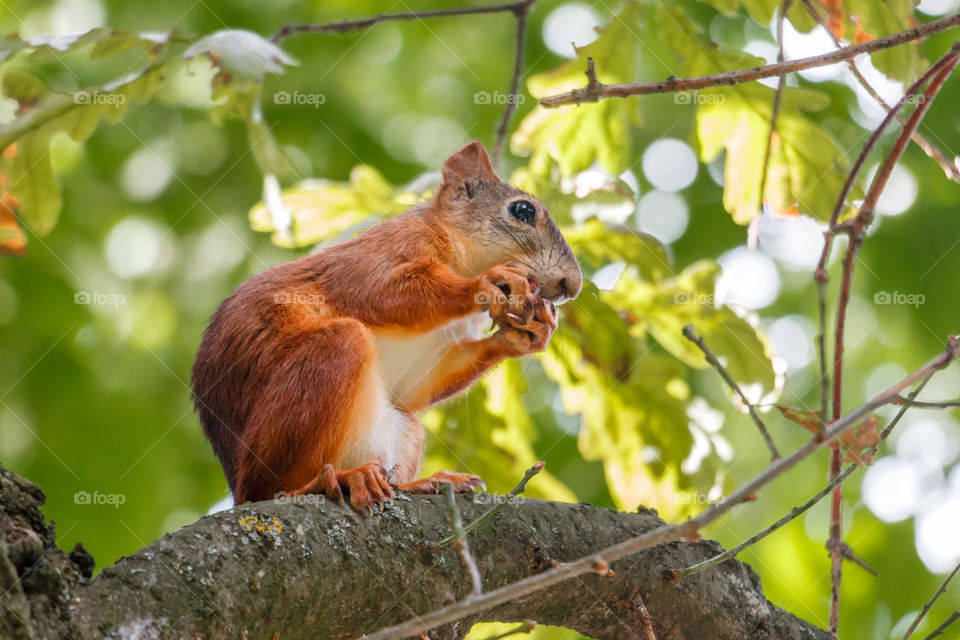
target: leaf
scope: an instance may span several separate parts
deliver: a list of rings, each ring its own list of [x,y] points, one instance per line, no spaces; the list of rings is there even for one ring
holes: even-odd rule
[[[847,159],[837,143],[820,127],[808,119],[803,112],[823,109],[828,103],[827,97],[819,92],[786,87],[771,151],[763,200],[777,214],[803,213],[821,220],[828,219],[846,178]],[[738,224],[747,224],[759,214],[758,207],[765,152],[769,136],[774,90],[756,83],[702,91],[715,98],[699,101],[696,117],[701,159],[707,163],[726,150],[723,205]],[[690,21],[677,7],[660,6],[658,16],[664,39],[685,63],[685,72],[691,75],[702,75],[762,64],[760,60],[740,53],[724,53],[704,38],[699,27]],[[859,198],[863,194],[856,189],[850,199]]]
[[[330,241],[374,216],[389,216],[401,213],[417,202],[421,195],[405,191],[395,191],[374,168],[360,164],[351,171],[349,181],[345,183],[317,180],[308,180],[282,193],[282,201],[293,217],[292,238],[285,238],[278,230],[265,203],[259,203],[252,208],[249,214],[251,226],[255,231],[273,233],[272,242],[278,246],[290,248],[308,246],[321,241]]]
[[[440,469],[458,469],[481,475],[491,492],[506,493],[516,485],[526,470],[538,460],[531,445],[537,438],[536,426],[521,402],[526,389],[519,360],[508,360],[485,376],[464,394],[449,402],[426,412],[420,417],[428,431],[438,437],[430,438],[424,468],[424,475]],[[549,466],[529,483],[521,499],[535,497],[572,502],[576,500],[574,492],[550,473]]]
[[[862,449],[875,446],[881,442],[881,436],[878,429],[880,419],[876,416],[868,416],[860,425],[845,432],[839,438],[840,443],[847,451],[843,459],[844,462],[852,462],[859,466],[872,463],[872,454],[868,452],[864,453]]]
[[[705,4],[712,6],[726,16],[736,16],[741,9],[745,9],[754,20],[765,26],[770,24],[775,14],[782,5],[782,0],[704,0]],[[795,28],[803,32],[808,32],[818,24],[800,2],[793,2],[787,13],[788,18]],[[838,0],[826,0],[823,4],[827,4]]]
[[[0,253],[8,255],[21,256],[27,254],[26,241],[26,236],[16,219],[15,212],[18,204],[16,198],[7,192],[0,196]]]
[[[524,119],[511,137],[511,147],[518,155],[530,155],[529,169],[538,175],[549,176],[552,167],[557,166],[562,176],[568,177],[586,169],[596,161],[614,176],[627,169],[630,152],[630,124],[637,120],[635,99],[622,99],[545,109],[538,105]],[[585,86],[586,57],[594,59],[599,80],[605,83],[622,83],[634,80],[636,48],[639,40],[641,4],[630,0],[608,26],[598,30],[599,37],[591,44],[576,49],[576,59],[552,71],[532,76],[528,82],[528,90],[536,98]]]
[[[594,271],[614,262],[623,262],[638,268],[645,278],[655,280],[670,274],[670,262],[664,245],[652,236],[623,227],[612,227],[594,219],[576,227],[566,227],[562,229],[564,236],[580,262],[587,268]]]
[[[702,369],[709,366],[699,348],[681,335],[683,327],[691,324],[714,353],[721,358],[732,377],[743,386],[759,385],[762,395],[777,390],[780,384],[772,366],[772,345],[758,324],[738,315],[728,307],[716,307],[714,303],[714,285],[720,266],[706,259],[689,266],[676,276],[653,282],[645,281],[625,273],[612,291],[603,292],[603,296],[616,309],[630,312],[636,321],[630,332],[638,336],[649,332],[665,350],[689,366]]]
[[[910,28],[916,25],[913,0],[886,0],[882,3],[871,0],[850,0],[844,5],[853,19],[847,20],[847,40],[856,41],[856,33],[865,33],[872,39],[887,36]],[[905,84],[913,82],[927,67],[928,63],[915,43],[908,43],[901,46],[888,48],[871,54],[871,58],[877,69],[893,79]]]
[[[10,191],[19,201],[19,212],[25,222],[33,232],[40,236],[48,234],[56,224],[62,202],[61,192],[53,171],[49,149],[50,137],[42,130],[21,138],[18,142],[18,151],[11,164],[10,175]]]
[[[216,65],[228,73],[243,78],[253,79],[260,81],[265,73],[282,74],[284,66],[297,65],[296,61],[286,54],[281,48],[257,34],[248,30],[228,29],[218,31],[203,38],[185,51],[182,58],[187,59],[202,55],[210,57]]]
[[[178,39],[171,33],[142,33],[98,27],[83,33],[55,36],[42,36],[24,39],[14,35],[0,36],[0,64],[22,51],[33,62],[49,62],[62,60],[63,56],[93,44],[90,54],[92,60],[101,60],[114,56],[135,47],[146,47],[156,53],[163,47]]]
[[[797,410],[781,404],[776,404],[775,407],[788,419],[802,426],[808,431],[815,436],[817,441],[820,442],[824,440],[825,426],[821,420],[819,412],[815,411],[807,411]]]

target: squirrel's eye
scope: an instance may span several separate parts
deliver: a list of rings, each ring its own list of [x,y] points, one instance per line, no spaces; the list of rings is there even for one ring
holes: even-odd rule
[[[530,225],[534,225],[536,214],[536,210],[533,204],[524,200],[519,200],[511,203],[508,208],[509,211],[512,216],[519,221]]]

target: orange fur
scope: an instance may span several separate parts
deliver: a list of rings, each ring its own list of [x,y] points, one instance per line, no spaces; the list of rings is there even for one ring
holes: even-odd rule
[[[279,493],[321,492],[338,498],[347,492],[354,507],[372,507],[392,495],[380,465],[394,466],[391,484],[412,490],[426,490],[448,480],[462,489],[480,481],[464,474],[436,476],[432,482],[416,482],[423,450],[423,428],[414,413],[464,389],[498,361],[542,349],[555,325],[552,305],[543,300],[576,295],[582,282],[579,267],[541,204],[536,222],[520,223],[505,210],[512,200],[537,201],[497,179],[480,143],[471,143],[450,157],[444,167],[444,182],[434,200],[374,227],[354,239],[259,274],[240,286],[215,312],[199,349],[193,373],[195,404],[206,434],[223,466],[236,502],[268,499]],[[488,313],[500,330],[484,339],[458,335],[480,313]],[[414,377],[405,374],[406,352],[423,359],[423,370]]]

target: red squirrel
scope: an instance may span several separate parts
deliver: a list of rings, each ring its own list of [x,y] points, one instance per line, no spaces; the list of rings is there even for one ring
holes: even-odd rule
[[[469,387],[484,372],[504,359],[542,351],[556,327],[556,304],[578,296],[583,280],[578,264],[543,203],[497,178],[483,145],[473,141],[452,154],[443,164],[442,183],[433,198],[344,242],[262,272],[246,281],[219,305],[204,334],[192,373],[194,403],[208,439],[221,463],[236,504],[273,498],[278,495],[322,494],[370,512],[392,500],[394,490],[435,494],[446,481],[458,492],[470,492],[483,483],[476,475],[441,471],[428,478],[419,478],[425,433],[416,413]],[[481,329],[492,320],[498,330],[485,337]]]

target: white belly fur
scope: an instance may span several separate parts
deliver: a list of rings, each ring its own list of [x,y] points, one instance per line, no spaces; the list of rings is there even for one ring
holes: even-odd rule
[[[436,365],[452,346],[467,340],[475,340],[481,337],[484,325],[489,322],[489,314],[482,312],[458,319],[428,332],[407,338],[398,339],[378,336],[375,339],[377,347],[382,380],[389,398],[395,402],[407,396],[419,386],[429,379]]]
[[[379,458],[384,467],[391,470],[404,456],[403,448],[408,445],[403,433],[410,425],[407,416],[395,407],[395,403],[406,396],[428,380],[435,366],[451,347],[465,340],[474,340],[481,337],[484,325],[489,322],[489,315],[484,312],[461,318],[431,331],[408,338],[391,338],[375,335],[380,370],[379,375],[382,387],[378,391],[376,398],[377,409],[367,437],[355,443],[346,454],[343,463],[346,468],[352,468]]]

